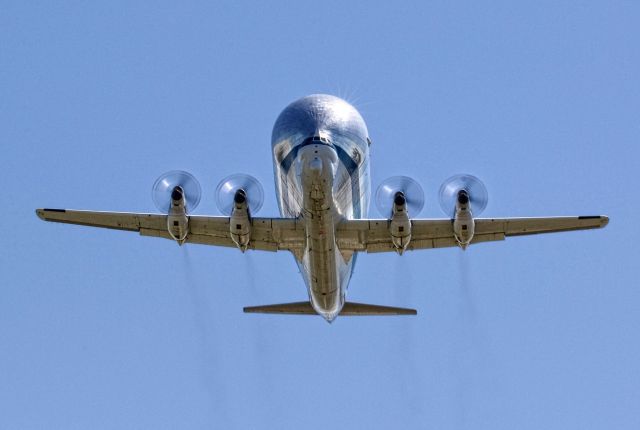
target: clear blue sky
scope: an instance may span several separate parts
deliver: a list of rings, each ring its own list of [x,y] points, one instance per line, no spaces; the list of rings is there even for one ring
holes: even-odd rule
[[[638,200],[640,83],[640,3],[631,1],[571,2],[417,2],[411,3],[314,1],[270,2],[44,2],[4,1],[0,4],[0,129],[3,232],[0,241],[0,429],[341,428],[499,429],[640,428],[640,317]],[[270,151],[270,130],[279,112],[295,98],[321,91],[351,100],[367,121],[371,136],[373,186],[390,175],[409,174],[423,185],[427,199],[422,217],[441,217],[436,194],[442,180],[461,171],[482,177],[491,195],[485,216],[608,214],[612,223],[604,230],[520,238],[469,248],[425,251],[404,255],[362,255],[351,283],[350,300],[418,308],[416,318],[340,318],[331,326],[321,318],[243,315],[242,306],[302,300],[307,296],[291,255],[186,246],[129,233],[44,223],[33,214],[36,207],[155,212],[149,189],[158,176],[169,169],[186,169],[198,177],[205,192],[197,214],[217,214],[213,192],[220,179],[234,172],[250,173],[262,181],[267,199],[260,216],[277,216]]]

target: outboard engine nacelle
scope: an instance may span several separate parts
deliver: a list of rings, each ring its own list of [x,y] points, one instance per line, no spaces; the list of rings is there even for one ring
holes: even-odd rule
[[[196,208],[200,200],[201,194],[201,189],[199,183],[192,175],[187,172],[181,171],[170,171],[160,176],[155,182],[152,189],[152,198],[158,209],[162,212],[167,213],[167,230],[170,236],[181,246],[186,240],[189,233],[189,219],[187,212]]]
[[[172,192],[171,197],[171,206],[167,218],[167,228],[170,235],[181,245],[184,243],[189,232],[189,219],[186,213],[186,202],[183,189],[180,186],[176,186]]]
[[[441,209],[449,216],[453,215],[452,224],[454,236],[459,245],[464,251],[472,241],[475,233],[475,222],[473,217],[483,211],[488,202],[488,194],[484,185],[479,179],[474,176],[468,175],[457,175],[447,179],[442,185],[439,193]]]
[[[468,192],[463,189],[458,192],[456,207],[453,224],[454,235],[458,243],[462,249],[466,249],[473,238],[475,230],[475,224],[470,207],[470,200]]]

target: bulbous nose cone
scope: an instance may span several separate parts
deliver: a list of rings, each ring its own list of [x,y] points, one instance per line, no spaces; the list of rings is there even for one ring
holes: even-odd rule
[[[276,144],[284,139],[291,138],[297,135],[306,137],[320,134],[321,132],[331,138],[332,135],[346,135],[365,140],[368,136],[366,125],[360,114],[351,104],[340,98],[331,95],[321,94],[314,94],[297,100],[286,107],[281,113],[275,123],[272,134],[272,144]]]

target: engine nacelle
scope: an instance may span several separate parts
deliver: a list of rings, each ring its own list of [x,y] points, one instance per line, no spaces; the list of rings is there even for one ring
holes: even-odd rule
[[[467,248],[473,238],[475,230],[475,221],[474,221],[470,206],[470,198],[468,192],[464,189],[459,191],[457,196],[453,227],[454,235],[459,245],[463,250]]]
[[[411,223],[408,215],[406,198],[403,192],[397,192],[394,197],[392,215],[389,228],[392,242],[397,252],[401,255],[406,249],[411,239]]]
[[[247,197],[245,192],[242,188],[235,192],[234,198],[233,207],[230,219],[230,235],[232,239],[242,252],[246,251],[251,238],[251,221],[247,201]]]
[[[186,213],[186,203],[184,194],[184,190],[179,186],[175,186],[171,194],[171,202],[167,219],[167,229],[171,237],[180,245],[184,243],[189,233],[189,219]]]

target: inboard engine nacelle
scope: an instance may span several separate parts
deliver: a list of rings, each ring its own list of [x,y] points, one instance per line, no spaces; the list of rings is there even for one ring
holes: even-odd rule
[[[229,227],[230,237],[242,252],[246,251],[250,244],[252,227],[251,216],[259,211],[262,205],[264,198],[264,193],[262,187],[257,179],[247,174],[233,174],[221,180],[216,189],[216,203],[221,213],[229,216]]]
[[[251,238],[251,223],[247,201],[247,196],[244,189],[238,189],[235,193],[233,203],[233,207],[230,219],[230,234],[232,239],[242,252],[246,250]]]
[[[392,242],[399,254],[402,254],[407,247],[411,239],[411,223],[407,211],[407,203],[406,198],[403,192],[399,191],[395,195],[393,204],[392,215],[390,222],[390,231]]]
[[[411,239],[411,229],[412,225],[409,216],[416,216],[421,210],[424,204],[424,193],[421,187],[416,181],[409,177],[403,176],[394,176],[384,180],[379,186],[376,192],[375,202],[379,212],[384,216],[389,217],[389,231],[392,243],[396,251],[401,255],[407,248]]]

